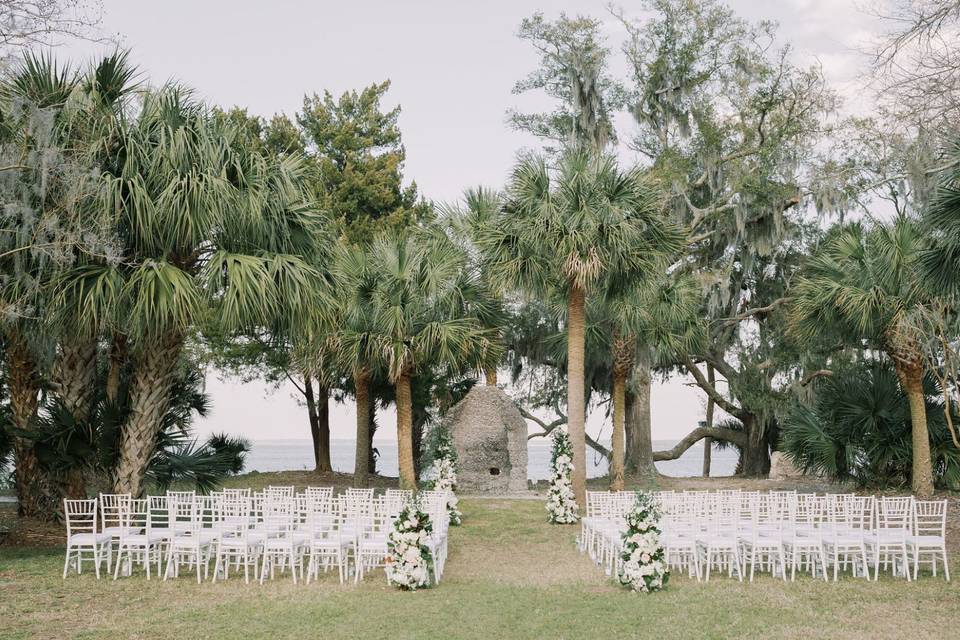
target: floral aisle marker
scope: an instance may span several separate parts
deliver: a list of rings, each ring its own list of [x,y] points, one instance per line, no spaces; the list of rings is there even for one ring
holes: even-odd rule
[[[433,461],[428,484],[428,488],[438,491],[449,491],[449,497],[447,505],[451,525],[458,526],[462,523],[462,514],[458,507],[458,499],[455,493],[457,481],[457,455],[450,436],[449,430],[444,427],[437,427],[431,434],[432,440],[431,445],[433,456]]]
[[[387,539],[387,553],[385,565],[386,574],[389,582],[403,589],[412,591],[418,588],[429,586],[433,563],[432,555],[427,542],[432,532],[432,523],[428,515],[422,511],[418,502],[414,500],[407,504],[396,519]]]
[[[665,551],[660,541],[661,532],[659,528],[660,513],[655,499],[651,493],[639,492],[633,509],[626,515],[627,529],[623,535],[623,550],[621,554],[621,566],[618,577],[621,584],[628,586],[635,591],[646,593],[660,590],[665,587],[669,579],[669,570],[665,560]]]
[[[571,524],[577,522],[579,518],[579,509],[576,502],[571,480],[571,474],[573,469],[572,458],[572,449],[567,431],[558,428],[554,431],[551,464],[550,488],[546,508],[549,514],[551,524]]]

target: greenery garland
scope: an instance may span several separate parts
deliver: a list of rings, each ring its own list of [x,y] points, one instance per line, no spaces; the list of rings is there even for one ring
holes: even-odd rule
[[[626,516],[627,528],[622,537],[623,547],[620,558],[622,563],[617,576],[621,584],[631,587],[634,591],[646,593],[660,590],[665,587],[669,579],[669,569],[665,559],[665,551],[660,541],[661,532],[658,526],[660,518],[659,508],[652,494],[645,492],[639,492],[634,507]]]
[[[413,591],[430,585],[430,578],[433,568],[433,556],[427,543],[433,528],[431,520],[416,501],[411,501],[404,508],[396,519],[387,539],[388,552],[385,561],[385,570],[389,582],[405,590]]]
[[[424,488],[440,491],[447,491],[449,496],[447,504],[450,525],[459,526],[462,522],[462,514],[458,507],[458,499],[455,493],[457,482],[457,455],[448,429],[444,426],[438,426],[431,430],[431,438],[430,447],[432,462],[429,473],[429,478]]]
[[[553,432],[553,444],[551,460],[551,469],[550,488],[546,508],[550,516],[550,522],[556,524],[569,524],[577,522],[579,518],[579,509],[576,502],[571,480],[571,474],[573,469],[572,458],[572,449],[568,434],[565,430],[558,428]]]

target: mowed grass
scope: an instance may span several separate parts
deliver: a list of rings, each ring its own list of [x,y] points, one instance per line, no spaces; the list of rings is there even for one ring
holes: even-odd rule
[[[91,572],[61,580],[61,549],[0,548],[0,638],[202,638],[206,640],[246,638],[553,638],[557,639],[624,638],[907,638],[946,637],[960,613],[960,591],[955,584],[927,576],[915,585],[888,578],[869,583],[847,576],[834,585],[804,577],[789,585],[765,576],[748,585],[723,577],[704,584],[674,575],[666,592],[647,596],[626,592],[575,550],[576,527],[548,526],[541,501],[464,499],[465,524],[451,531],[451,551],[442,585],[410,594],[388,588],[380,571],[360,585],[340,585],[331,573],[315,584],[294,586],[287,578],[250,586],[232,576],[230,582],[197,585],[191,574],[169,582],[135,577],[96,581]]]

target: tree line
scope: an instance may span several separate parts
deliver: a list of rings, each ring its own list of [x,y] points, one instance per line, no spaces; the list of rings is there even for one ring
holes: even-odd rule
[[[919,496],[960,480],[954,423],[957,390],[958,168],[955,122],[938,100],[936,119],[911,100],[909,114],[883,102],[868,116],[836,118],[840,100],[817,67],[798,65],[789,47],[778,47],[775,24],[746,22],[720,2],[650,0],[642,20],[611,8],[623,38],[614,50],[600,18],[533,15],[518,30],[541,60],[514,90],[544,92],[555,102],[549,113],[508,112],[508,122],[538,139],[538,150],[521,150],[503,186],[469,188],[458,203],[432,203],[404,178],[399,110],[382,107],[389,81],[342,94],[307,94],[297,113],[266,118],[204,104],[179,84],[150,87],[120,50],[79,69],[27,49],[4,74],[0,94],[0,156],[4,438],[23,515],[54,516],[60,496],[85,496],[88,482],[139,495],[149,483],[187,478],[205,487],[241,466],[246,443],[224,436],[200,444],[190,438],[190,422],[208,406],[199,382],[208,366],[242,377],[292,383],[304,399],[317,471],[330,471],[330,402],[350,397],[357,407],[355,482],[376,473],[376,409],[395,405],[401,487],[416,488],[425,430],[475,383],[509,383],[525,416],[546,434],[565,424],[574,451],[574,492],[584,501],[587,446],[610,459],[610,487],[655,474],[654,461],[676,458],[701,439],[739,451],[738,474],[768,474],[772,450],[783,450],[801,466],[846,480],[911,484]],[[653,451],[650,430],[650,380],[687,373],[706,398],[708,419],[669,451]],[[610,449],[584,430],[588,411],[605,411],[611,419]],[[918,18],[883,61],[904,51],[931,26]],[[626,78],[611,72],[614,57],[626,62]],[[947,12],[935,28],[949,29],[957,15]],[[615,127],[619,112],[630,115],[628,131]]]

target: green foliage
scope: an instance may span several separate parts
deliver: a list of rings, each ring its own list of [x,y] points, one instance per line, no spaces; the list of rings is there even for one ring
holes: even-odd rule
[[[840,332],[848,345],[858,345],[864,340],[871,347],[894,353],[905,353],[917,358],[918,340],[911,326],[911,317],[930,306],[936,297],[924,279],[919,260],[931,241],[915,220],[901,215],[889,224],[849,224],[834,229],[817,250],[794,287],[791,320],[793,331],[804,340],[815,337],[827,326]]]
[[[441,459],[450,459],[455,466],[458,460],[456,449],[453,445],[452,437],[449,430],[448,426],[441,422],[437,422],[427,430],[425,446],[422,446],[420,469],[429,469],[434,463],[434,461]]]
[[[380,104],[390,85],[389,80],[366,88],[360,92],[350,91],[336,99],[328,92],[305,97],[302,109],[296,117],[308,153],[315,160],[319,173],[318,195],[324,208],[342,227],[347,237],[354,241],[369,241],[379,232],[388,229],[398,230],[428,215],[429,206],[419,201],[415,182],[405,188],[402,183],[402,165],[406,157],[397,123],[400,107],[384,112]]]
[[[204,373],[192,362],[184,358],[173,382],[167,410],[163,416],[148,474],[159,482],[168,479],[195,481],[199,489],[209,489],[226,475],[242,471],[243,456],[250,444],[227,436],[215,436],[201,446],[190,435],[195,417],[206,417],[210,410],[210,397],[203,391]],[[109,403],[105,397],[103,377],[98,378],[95,403],[88,420],[80,423],[54,396],[49,396],[39,412],[26,437],[33,441],[39,461],[51,476],[62,479],[71,470],[81,470],[87,474],[106,478],[110,476],[117,459],[121,430],[129,413],[129,376],[122,377],[117,403]]]
[[[347,330],[339,338],[342,349],[356,366],[383,367],[391,381],[422,367],[438,366],[461,371],[482,366],[487,352],[495,348],[490,331],[482,327],[469,307],[470,293],[477,275],[468,269],[463,252],[437,229],[416,229],[406,232],[378,236],[367,250],[346,249],[335,263],[333,274],[336,289],[356,298],[349,301],[350,316],[345,317]]]
[[[206,443],[200,444],[195,440],[183,440],[160,450],[154,455],[147,472],[147,478],[154,483],[158,491],[165,491],[173,485],[187,483],[203,493],[207,493],[218,488],[226,476],[242,473],[245,455],[251,448],[250,442],[240,438],[235,438],[222,434],[214,434]]]
[[[603,150],[608,144],[617,141],[611,113],[624,104],[625,92],[608,71],[609,50],[605,47],[601,20],[580,16],[572,18],[563,14],[554,22],[547,21],[541,12],[521,21],[518,36],[532,45],[540,55],[540,66],[513,87],[513,94],[541,91],[558,103],[553,112],[524,114],[512,110],[508,115],[510,124],[515,128],[551,141],[559,147],[549,147],[552,152],[567,146],[585,145],[594,150]]]
[[[663,257],[678,251],[682,238],[679,229],[663,221],[659,214],[657,194],[651,182],[638,170],[621,171],[611,156],[593,154],[585,149],[564,153],[553,170],[541,156],[523,156],[514,168],[507,189],[504,207],[485,224],[480,243],[491,279],[503,288],[514,288],[526,295],[541,295],[554,288],[565,292],[574,286],[587,290],[602,278],[622,286],[637,279],[653,277]]]
[[[852,481],[865,486],[909,486],[912,463],[911,421],[909,403],[888,361],[866,361],[846,368],[818,382],[812,404],[796,404],[782,424],[780,447],[798,467],[841,481]],[[933,380],[929,378],[924,383],[927,423],[930,434],[935,483],[954,490],[960,486],[960,451],[953,444],[944,416],[944,405]]]
[[[924,212],[924,220],[934,241],[933,245],[926,250],[921,257],[925,273],[934,286],[955,295],[960,289],[960,137],[952,141],[948,156],[951,166],[939,175],[939,183],[930,206]]]

